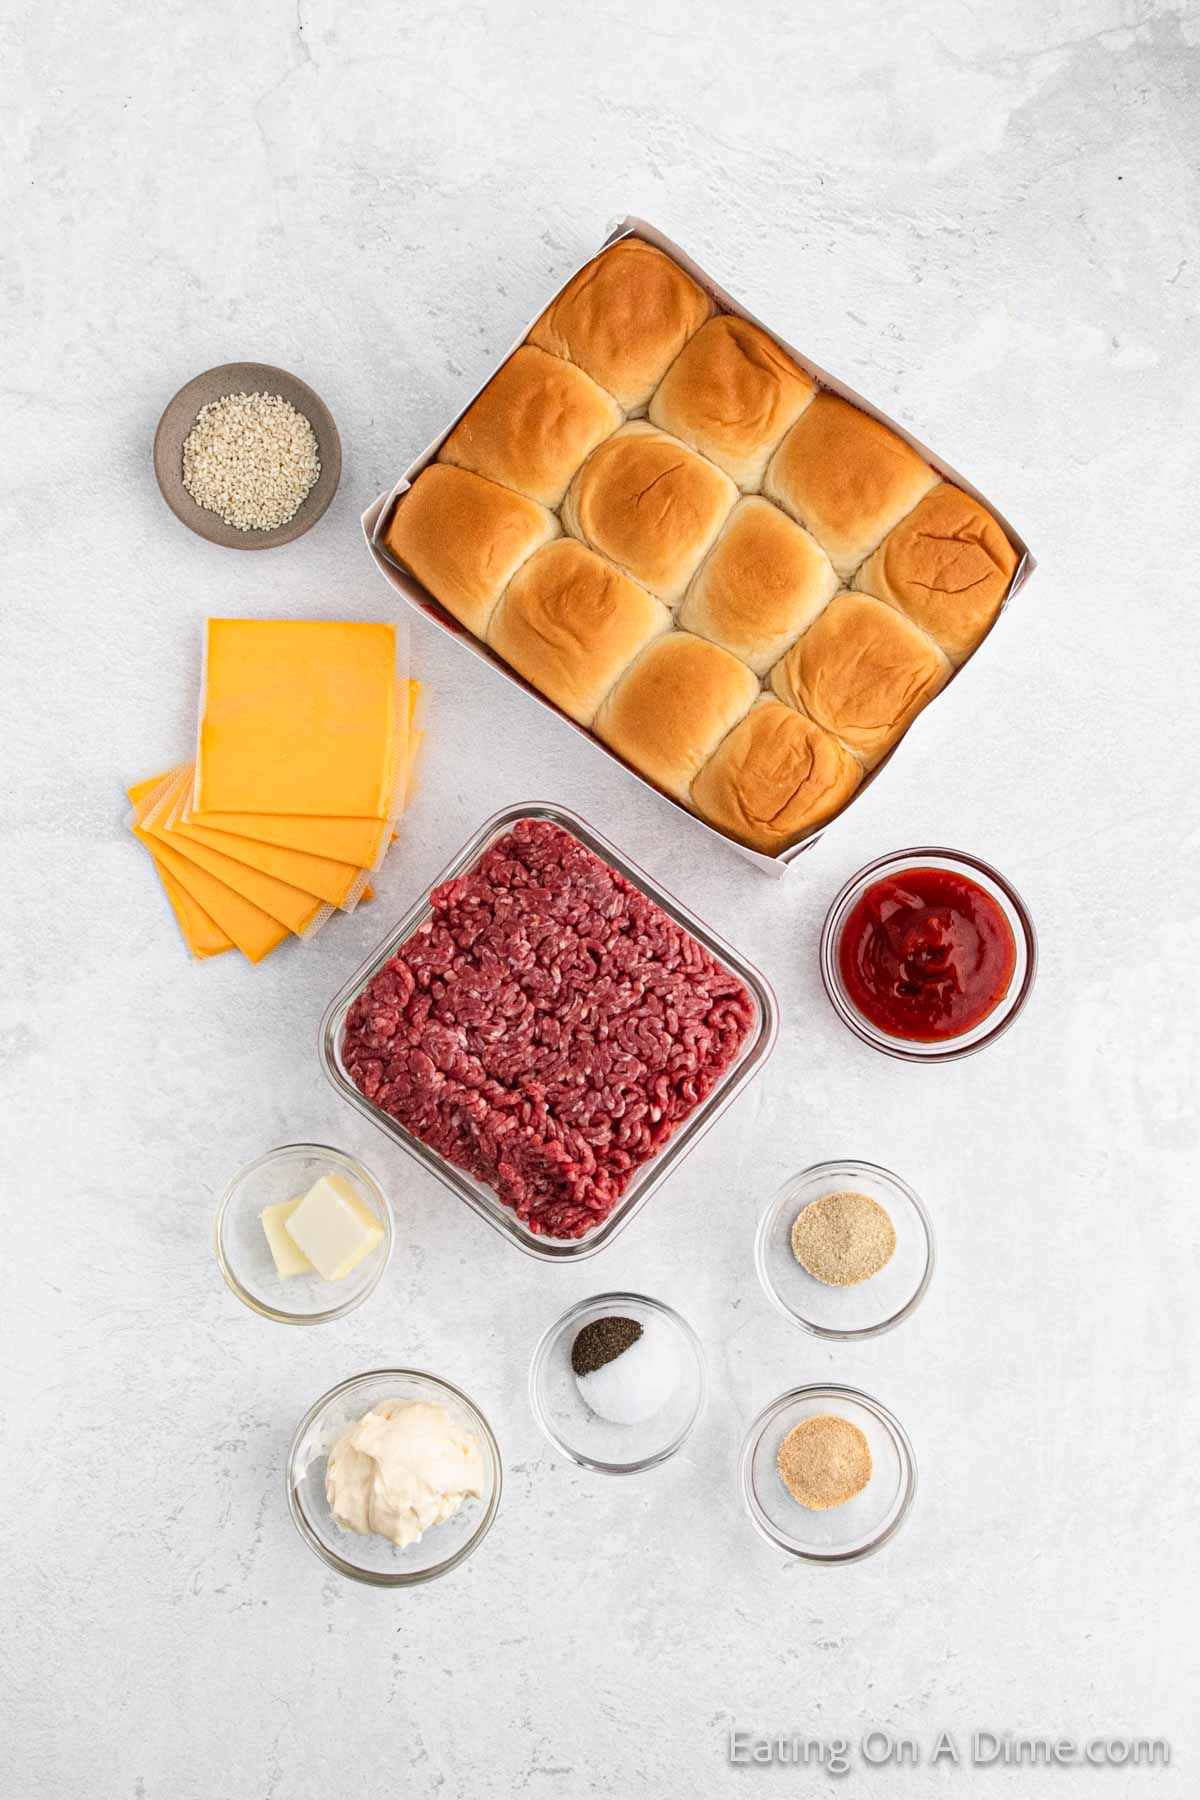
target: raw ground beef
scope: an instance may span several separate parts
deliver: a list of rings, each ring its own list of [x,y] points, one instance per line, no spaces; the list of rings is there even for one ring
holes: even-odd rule
[[[489,1186],[536,1234],[578,1239],[607,1217],[637,1168],[655,1154],[714,1086],[743,1043],[753,1020],[753,1005],[743,983],[659,907],[560,827],[545,821],[523,820],[486,852],[474,869],[432,892],[433,915],[379,972],[347,1013],[343,1050],[346,1067],[362,1094],[431,1148]]]

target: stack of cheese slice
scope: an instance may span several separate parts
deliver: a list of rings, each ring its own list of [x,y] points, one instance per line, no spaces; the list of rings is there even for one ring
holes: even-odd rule
[[[337,910],[348,911],[371,896],[368,876],[382,864],[407,796],[412,761],[421,735],[412,728],[419,684],[408,679],[393,625],[375,623],[214,619],[208,622],[204,682],[196,758],[129,787],[131,831],[150,853],[189,952],[201,959],[235,948],[258,963],[290,935],[308,941]]]

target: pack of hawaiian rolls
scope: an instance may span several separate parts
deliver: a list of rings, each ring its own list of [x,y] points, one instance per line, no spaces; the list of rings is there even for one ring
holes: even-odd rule
[[[642,221],[630,221],[572,276],[453,425],[363,517],[378,566],[402,593],[436,619],[442,608],[478,650],[524,682],[662,793],[759,860],[786,861],[845,807],[987,635],[1006,601],[1034,566],[1022,542],[954,471],[744,310],[676,246]]]

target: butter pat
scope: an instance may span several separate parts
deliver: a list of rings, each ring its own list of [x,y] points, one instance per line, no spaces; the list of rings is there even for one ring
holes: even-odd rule
[[[383,1228],[346,1178],[336,1174],[322,1177],[305,1193],[282,1224],[293,1244],[324,1279],[343,1280],[384,1238]]]
[[[286,1229],[286,1222],[301,1204],[304,1196],[298,1196],[268,1207],[259,1215],[278,1275],[283,1279],[313,1272],[313,1265],[291,1238]]]

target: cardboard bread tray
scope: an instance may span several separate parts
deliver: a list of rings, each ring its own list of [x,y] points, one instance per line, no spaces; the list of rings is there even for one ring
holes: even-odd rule
[[[460,641],[466,649],[492,666],[502,676],[531,695],[563,725],[583,736],[598,752],[618,764],[629,776],[714,838],[730,845],[763,872],[779,877],[845,815],[894,758],[910,732],[920,725],[920,714],[889,753],[869,772],[842,813],[805,839],[773,858],[751,849],[715,829],[648,782],[590,732],[572,720],[442,608],[433,596],[389,555],[381,539],[395,502],[434,457],[456,424],[559,293],[598,252],[626,236],[639,237],[666,253],[712,296],[720,309],[740,316],[763,329],[821,385],[870,414],[907,442],[944,478],[980,501],[1000,524],[1018,554],[1018,562],[1000,611],[1004,611],[1037,566],[1024,540],[999,509],[968,480],[909,431],[844,382],[820,366],[732,296],[679,245],[647,221],[630,216],[613,227],[601,245],[571,269],[555,293],[546,297],[513,343],[431,443],[412,460],[392,488],[379,496],[361,517],[368,548],[381,574],[412,606]],[[958,680],[982,647],[982,642],[950,679]]]

